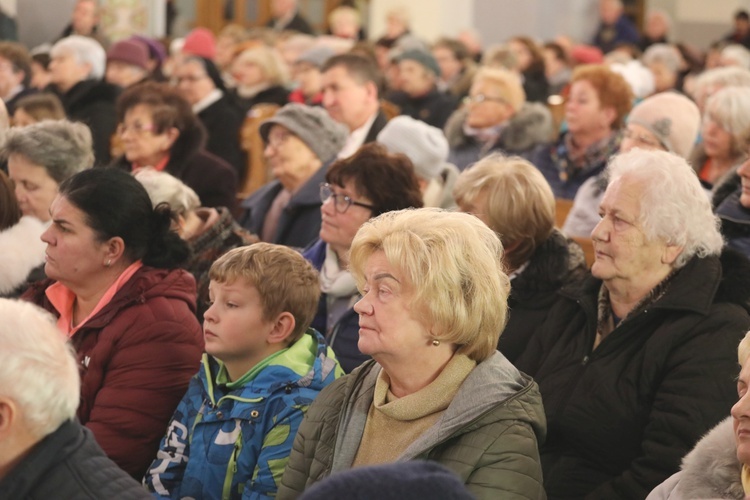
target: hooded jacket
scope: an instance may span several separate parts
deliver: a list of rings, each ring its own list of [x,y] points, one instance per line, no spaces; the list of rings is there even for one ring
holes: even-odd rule
[[[0,297],[11,297],[21,293],[33,271],[44,264],[46,245],[40,238],[47,225],[33,216],[23,216],[17,224],[0,232],[0,253],[3,257],[0,267]]]
[[[741,480],[742,465],[736,455],[737,451],[732,419],[730,416],[720,423],[701,439],[692,451],[683,458],[681,471],[673,475],[649,494],[646,500],[730,499],[743,500],[745,495]]]
[[[514,116],[510,118],[502,130],[497,140],[492,144],[484,145],[467,135],[463,128],[468,112],[466,108],[462,108],[453,113],[447,122],[444,130],[450,146],[448,161],[463,170],[483,157],[493,152],[500,152],[511,155],[517,155],[528,159],[535,146],[549,142],[554,132],[553,120],[549,111],[544,105],[537,103],[526,103]]]
[[[167,270],[142,266],[123,286],[108,303],[74,334],[71,341],[76,351],[81,371],[81,402],[77,414],[80,421],[93,432],[98,443],[111,459],[132,476],[140,479],[154,455],[172,414],[188,386],[191,377],[199,367],[203,344],[202,330],[195,316],[195,280],[185,270]],[[45,289],[54,282],[47,280],[34,285],[22,296],[56,315],[60,316],[45,295]]]
[[[146,485],[156,498],[265,498],[274,495],[299,425],[308,407],[321,390],[343,373],[319,333],[311,329],[290,347],[277,356],[249,382],[228,386],[217,378],[222,370],[221,363],[207,354],[203,355],[202,369],[193,377],[188,391],[178,406],[159,451],[144,479]]]
[[[541,449],[545,486],[549,498],[581,498],[594,499],[643,498],[656,486],[678,470],[680,461],[704,433],[725,417],[736,401],[737,345],[750,327],[750,262],[736,252],[725,250],[721,256],[693,257],[671,278],[662,294],[650,304],[626,317],[593,350],[598,318],[598,297],[602,282],[590,275],[584,282],[561,289],[561,298],[534,334],[516,364],[539,382],[549,424],[547,441]]]
[[[435,423],[404,451],[397,462],[419,459],[436,461],[456,473],[478,499],[527,499],[544,498],[537,446],[545,440],[546,425],[541,400],[535,382],[520,372],[500,353],[494,353],[492,357],[477,365],[460,387],[452,402]],[[299,430],[278,493],[279,500],[295,498],[307,487],[325,477],[351,467],[359,446],[373,399],[375,384],[381,368],[375,361],[369,361],[324,390],[310,408]]]

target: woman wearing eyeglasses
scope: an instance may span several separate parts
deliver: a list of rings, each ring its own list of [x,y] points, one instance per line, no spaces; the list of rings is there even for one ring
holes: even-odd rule
[[[182,181],[197,193],[203,206],[212,207],[226,207],[232,210],[236,205],[237,176],[232,166],[204,149],[206,133],[187,101],[180,95],[179,91],[164,83],[146,82],[130,88],[123,92],[117,102],[118,135],[125,153],[113,165],[131,172],[147,166],[169,173]]]
[[[537,145],[549,141],[553,134],[553,122],[549,111],[544,105],[536,103],[527,103],[519,76],[505,69],[495,68],[483,68],[477,72],[469,94],[464,100],[464,106],[453,114],[446,124],[445,131],[450,147],[449,162],[454,164],[461,170],[492,152],[500,152],[527,157]]]
[[[260,127],[260,134],[265,144],[264,155],[268,166],[275,179],[256,191],[240,204],[244,211],[239,220],[240,224],[250,232],[258,235],[262,241],[304,249],[317,238],[321,223],[319,185],[324,181],[327,169],[345,143],[348,132],[345,126],[333,120],[324,109],[291,102],[282,108],[271,118],[263,122]]]
[[[325,335],[344,371],[348,373],[370,357],[360,352],[358,347],[359,333],[358,315],[352,307],[360,298],[354,279],[349,271],[349,252],[352,241],[359,228],[371,218],[386,212],[408,208],[419,208],[423,205],[422,196],[412,163],[404,154],[389,154],[383,146],[376,143],[370,143],[363,146],[352,156],[335,162],[326,173],[326,182],[320,186],[321,214],[322,222],[319,239],[302,254],[320,271],[321,295],[318,311],[312,325]]]

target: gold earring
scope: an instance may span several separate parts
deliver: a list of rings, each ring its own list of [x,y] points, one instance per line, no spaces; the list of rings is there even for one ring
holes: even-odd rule
[[[432,341],[432,345],[436,347],[440,345],[440,340],[436,339],[435,339]]]

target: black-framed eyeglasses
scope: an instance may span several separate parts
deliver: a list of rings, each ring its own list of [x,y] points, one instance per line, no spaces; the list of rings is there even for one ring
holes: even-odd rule
[[[329,183],[320,183],[320,198],[322,203],[326,203],[329,199],[333,199],[334,207],[338,213],[345,213],[351,205],[355,205],[372,210],[374,210],[374,206],[352,200],[349,196],[341,194],[336,194]]]

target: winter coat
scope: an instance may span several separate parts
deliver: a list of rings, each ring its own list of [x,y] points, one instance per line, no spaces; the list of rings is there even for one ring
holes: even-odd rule
[[[40,238],[48,225],[33,216],[23,216],[17,224],[0,232],[0,253],[3,257],[0,267],[0,297],[16,297],[30,284],[29,277],[38,274],[35,270],[44,265],[46,245]]]
[[[222,365],[209,355],[204,354],[201,370],[191,380],[190,387],[177,408],[157,455],[143,481],[156,498],[268,498],[275,494],[298,427],[308,407],[322,389],[342,374],[320,334],[310,329],[287,350],[276,357],[250,381],[232,389],[217,380]]]
[[[272,28],[277,31],[296,31],[305,34],[314,35],[315,31],[311,26],[308,21],[297,12],[291,19],[290,21],[282,26],[276,26],[276,21],[272,18],[267,21],[266,27]]]
[[[433,90],[423,96],[417,97],[413,97],[406,93],[401,91],[389,92],[386,99],[400,108],[400,114],[405,115],[424,122],[432,126],[443,129],[448,119],[458,105],[458,101],[454,96],[438,91],[435,87]]]
[[[228,209],[223,207],[217,208],[219,216],[215,223],[201,234],[189,240],[191,255],[183,267],[192,273],[196,281],[197,293],[197,318],[202,324],[204,314],[210,305],[209,294],[209,272],[212,265],[217,259],[229,251],[235,248],[252,244],[259,241],[256,236],[248,232],[236,223]]]
[[[544,441],[546,424],[541,401],[535,382],[520,372],[500,353],[494,353],[492,357],[477,365],[461,386],[448,407],[434,424],[406,449],[396,462],[418,459],[437,461],[456,473],[478,499],[545,498],[537,446]],[[310,408],[300,428],[279,489],[278,500],[295,498],[308,486],[332,474],[351,467],[362,437],[368,413],[372,404],[375,385],[381,367],[373,361],[369,361],[322,392]]]
[[[0,499],[61,499],[94,500],[113,498],[124,500],[146,500],[151,498],[147,491],[136,481],[119,468],[113,461],[108,458],[97,444],[90,430],[73,421],[67,421],[51,434],[42,439],[31,450],[4,478],[0,479]]]
[[[523,87],[526,98],[528,102],[535,102],[546,106],[547,99],[550,94],[550,87],[542,65],[538,69],[525,71],[522,75],[523,79]]]
[[[349,373],[371,357],[361,353],[358,347],[359,333],[359,316],[352,307],[344,313],[336,324],[332,326],[330,335],[326,334],[329,328],[328,322],[327,299],[327,294],[321,293],[318,309],[312,323],[313,327],[326,335],[326,341],[334,352],[345,373]],[[303,251],[303,257],[309,261],[318,272],[322,269],[326,256],[327,243],[319,239]]]
[[[462,170],[490,153],[498,151],[510,155],[517,155],[528,159],[535,146],[548,142],[554,134],[553,120],[549,111],[544,105],[535,103],[526,103],[507,123],[494,143],[485,145],[466,135],[463,128],[468,112],[464,107],[453,113],[446,124],[444,131],[449,143],[450,149],[448,160]]]
[[[252,107],[258,104],[275,104],[281,107],[288,103],[289,92],[284,86],[276,85],[265,89],[250,97],[242,97],[236,88],[231,90],[231,98],[237,103],[244,114],[248,113]]]
[[[81,371],[81,402],[77,413],[79,420],[93,432],[98,443],[112,460],[133,476],[140,479],[153,458],[172,414],[188,386],[191,377],[198,369],[203,348],[202,329],[195,317],[195,281],[186,271],[159,269],[142,266],[122,287],[109,302],[74,334],[71,341],[76,351]],[[23,297],[59,316],[45,294],[45,289],[54,282],[47,280],[32,286]]]
[[[269,242],[294,247],[305,248],[318,237],[321,226],[321,215],[320,184],[324,182],[330,162],[325,164],[314,173],[311,178],[300,187],[291,197],[287,205],[283,209],[277,225],[276,237]],[[259,189],[241,202],[242,214],[238,220],[245,229],[254,234],[262,234],[265,218],[274,200],[284,187],[278,180],[274,180]]]
[[[638,30],[626,15],[621,15],[613,25],[606,25],[601,22],[593,39],[593,45],[601,49],[605,55],[615,49],[619,44],[626,43],[636,45],[639,43],[640,37]]]
[[[657,485],[678,470],[680,460],[705,432],[726,416],[736,401],[737,345],[750,327],[750,261],[735,252],[726,251],[720,256],[694,257],[671,278],[662,294],[649,305],[627,317],[592,352],[597,326],[598,296],[602,282],[590,276],[584,282],[561,289],[561,299],[550,312],[547,320],[536,331],[516,365],[534,377],[541,389],[549,425],[547,441],[541,450],[545,487],[550,498],[581,498],[596,499],[643,498]]]
[[[740,252],[750,259],[750,209],[743,206],[740,202],[740,197],[742,189],[740,189],[722,201],[715,211],[721,222],[721,231],[726,241],[727,246]]]
[[[559,297],[557,293],[562,286],[581,280],[586,274],[586,262],[582,251],[578,244],[565,238],[558,230],[554,230],[548,239],[536,249],[529,260],[526,268],[517,276],[511,280],[511,291],[508,300],[509,312],[508,321],[499,339],[498,349],[513,363],[522,352],[535,329],[545,321],[550,310]]]
[[[115,109],[115,103],[120,91],[116,86],[100,80],[85,80],[76,84],[65,93],[56,92],[62,103],[67,117],[71,121],[79,121],[88,126],[92,134],[96,165],[107,165],[111,159],[110,151],[111,139],[116,130],[117,124]]]
[[[205,146],[206,151],[222,159],[234,168],[237,178],[241,177],[247,167],[247,158],[241,147],[241,130],[245,117],[242,111],[225,93],[221,98],[196,114],[207,131],[207,140]]]
[[[742,465],[738,459],[732,418],[728,417],[715,427],[701,439],[692,451],[682,459],[682,469],[652,491],[645,500],[729,499],[744,500],[745,495],[741,480]]]
[[[201,206],[208,207],[227,207],[232,212],[236,206],[236,198],[238,178],[234,168],[223,160],[204,150],[202,145],[205,141],[205,131],[199,123],[196,126],[182,132],[171,148],[169,159],[164,171],[179,179],[196,192],[200,199]],[[128,171],[132,171],[133,166],[123,155],[113,165]]]

